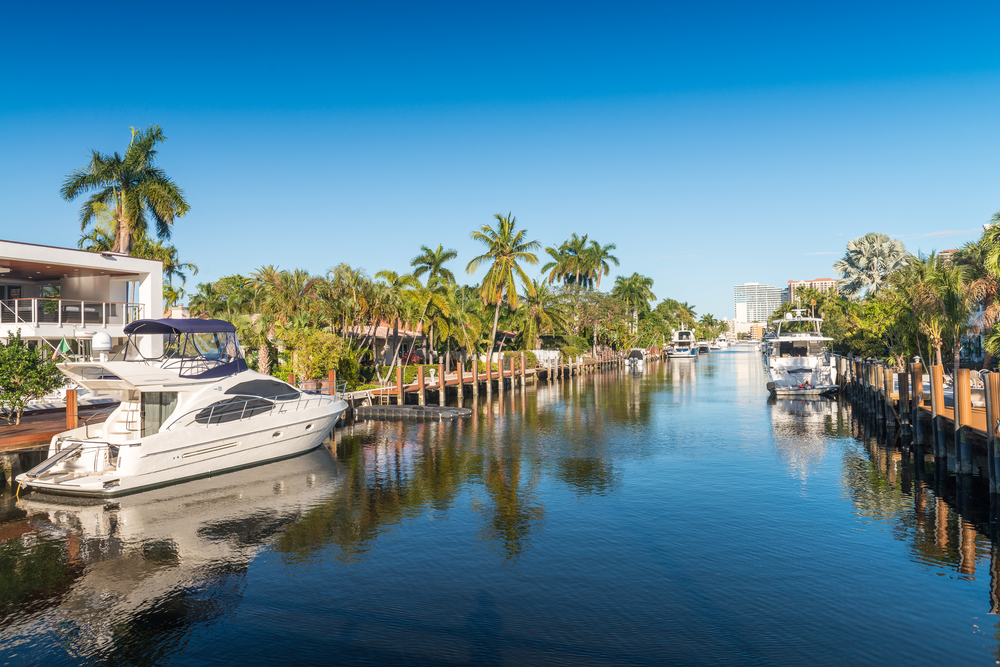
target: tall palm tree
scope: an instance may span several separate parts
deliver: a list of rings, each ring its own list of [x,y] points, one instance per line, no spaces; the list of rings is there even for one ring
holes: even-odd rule
[[[987,334],[995,329],[1000,322],[1000,256],[1000,217],[1000,213],[995,213],[991,219],[992,224],[978,240],[967,244],[953,255],[952,260],[965,266],[971,279],[978,283],[978,288],[982,293],[981,305],[982,309],[975,321],[974,330],[980,334]],[[984,356],[982,369],[990,369],[995,348],[987,344],[984,338]]]
[[[638,329],[638,314],[649,309],[649,302],[656,299],[651,290],[653,279],[634,273],[628,277],[620,276],[616,278],[615,285],[612,291],[612,295],[618,298],[626,304],[632,313],[633,323],[632,329],[634,334]]]
[[[553,290],[546,281],[532,280],[533,294],[526,290],[518,307],[516,315],[521,328],[522,338],[531,349],[539,349],[541,345],[540,334],[545,331],[554,332],[567,326],[569,321],[566,305],[560,294]]]
[[[534,293],[534,288],[530,279],[520,264],[538,264],[538,257],[531,251],[539,247],[538,241],[525,241],[526,229],[516,230],[516,218],[509,213],[507,217],[497,212],[494,216],[497,222],[495,228],[487,224],[482,225],[480,230],[472,233],[472,238],[484,244],[488,248],[485,253],[472,259],[467,266],[467,272],[473,274],[481,265],[491,265],[480,286],[480,298],[485,305],[495,305],[490,342],[492,355],[492,341],[495,341],[501,304],[505,302],[513,311],[518,305],[517,282],[521,283],[529,294]]]
[[[90,164],[71,173],[61,188],[61,196],[69,202],[85,192],[95,191],[81,207],[81,230],[85,231],[95,218],[95,205],[102,205],[112,208],[117,225],[114,251],[130,255],[135,237],[147,230],[147,215],[156,222],[156,233],[159,239],[169,239],[174,218],[184,216],[190,208],[183,195],[183,191],[159,168],[154,165],[157,152],[154,147],[167,139],[159,126],[151,125],[144,131],[131,128],[132,139],[124,155],[108,154],[92,151]]]
[[[428,281],[441,280],[448,284],[456,283],[454,274],[448,269],[443,267],[445,263],[457,257],[457,251],[453,249],[444,250],[440,243],[434,251],[426,246],[421,246],[421,254],[411,260],[410,265],[415,268],[412,276],[419,278],[428,272]]]
[[[840,293],[851,298],[858,298],[867,289],[868,293],[874,295],[880,290],[891,273],[906,263],[907,253],[902,242],[885,234],[870,233],[849,242],[844,257],[833,265],[834,270],[840,274],[841,281],[838,287]]]
[[[596,281],[596,289],[600,290],[601,278],[611,272],[611,262],[616,266],[620,265],[618,258],[610,253],[616,249],[616,244],[613,243],[602,246],[596,241],[592,240],[588,249],[587,254],[593,267]]]

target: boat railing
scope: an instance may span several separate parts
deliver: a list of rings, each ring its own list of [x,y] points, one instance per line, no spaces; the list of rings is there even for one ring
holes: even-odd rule
[[[204,427],[235,423],[262,416],[270,416],[289,413],[319,406],[330,401],[328,395],[306,392],[298,392],[264,397],[252,397],[242,400],[222,401],[209,406],[193,409],[174,420],[163,430],[170,431],[176,428],[192,426],[200,426]]]

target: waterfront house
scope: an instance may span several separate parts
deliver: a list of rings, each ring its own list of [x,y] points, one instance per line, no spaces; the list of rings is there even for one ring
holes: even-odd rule
[[[88,360],[91,356],[91,340],[96,332],[107,332],[116,348],[124,342],[123,326],[136,319],[163,317],[162,262],[109,252],[97,252],[0,240],[0,340],[5,341],[19,329],[23,339],[64,360]]]

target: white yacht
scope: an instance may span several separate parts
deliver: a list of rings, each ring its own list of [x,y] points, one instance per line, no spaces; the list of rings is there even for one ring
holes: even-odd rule
[[[668,353],[668,358],[696,358],[697,352],[695,337],[693,331],[681,329],[674,332],[672,336],[671,343]]]
[[[724,334],[718,337],[715,342],[715,349],[723,350],[730,348],[730,342],[728,337]]]
[[[233,325],[222,320],[163,319],[136,321],[125,327],[126,341],[110,360],[59,364],[60,371],[89,391],[117,392],[122,401],[103,424],[84,425],[52,437],[47,460],[16,478],[20,486],[36,491],[75,496],[110,497],[194,479],[294,456],[314,449],[324,441],[348,406],[341,397],[302,392],[293,386],[247,368]]]
[[[767,343],[765,351],[765,362],[770,381],[766,384],[770,393],[777,396],[817,396],[837,391],[828,345],[833,339],[822,335],[820,328],[822,318],[802,317],[803,310],[794,310],[795,314],[787,313],[784,319],[774,320],[776,331]]]

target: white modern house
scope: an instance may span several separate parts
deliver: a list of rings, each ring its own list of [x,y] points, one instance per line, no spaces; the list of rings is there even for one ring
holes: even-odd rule
[[[162,266],[160,261],[126,256],[119,253],[87,251],[0,240],[0,341],[5,341],[19,329],[22,338],[65,359],[79,360],[91,358],[91,339],[97,331],[107,333],[115,346],[124,343],[123,327],[130,322],[142,318],[163,317]]]

